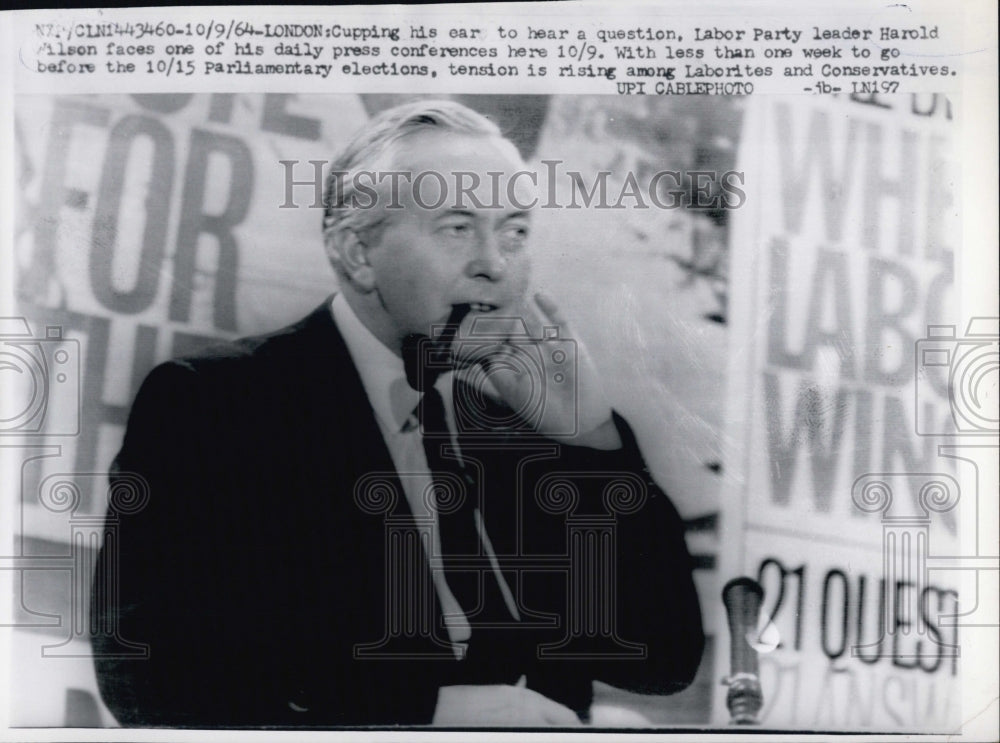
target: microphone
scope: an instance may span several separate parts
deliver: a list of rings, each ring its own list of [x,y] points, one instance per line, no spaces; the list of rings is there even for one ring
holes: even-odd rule
[[[763,697],[760,684],[757,652],[748,642],[747,635],[757,629],[764,592],[760,584],[748,577],[739,577],[728,582],[722,590],[722,599],[726,608],[730,633],[730,654],[731,674],[721,682],[729,687],[726,700],[733,724],[758,724],[757,716],[763,705]]]

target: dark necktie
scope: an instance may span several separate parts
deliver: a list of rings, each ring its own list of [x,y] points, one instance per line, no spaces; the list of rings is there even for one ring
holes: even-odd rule
[[[480,538],[477,522],[482,516],[479,506],[480,491],[475,469],[460,462],[447,424],[442,396],[434,386],[438,364],[433,370],[425,367],[414,373],[413,344],[404,343],[404,357],[411,386],[423,386],[423,394],[415,412],[420,424],[425,455],[435,489],[436,509],[446,583],[464,612],[473,632],[470,648],[476,644],[477,631],[498,623],[510,623],[512,617]]]
[[[471,558],[477,558],[481,550],[475,519],[478,493],[476,481],[471,469],[464,466],[458,459],[447,425],[442,395],[431,385],[424,393],[417,407],[417,417],[420,422],[423,445],[428,466],[434,483],[438,529],[448,584],[466,615],[475,610],[477,602],[469,580],[471,573],[458,571],[463,562],[468,567]]]

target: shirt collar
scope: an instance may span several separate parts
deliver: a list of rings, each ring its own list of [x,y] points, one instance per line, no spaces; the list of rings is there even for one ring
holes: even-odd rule
[[[413,425],[411,417],[422,395],[407,384],[403,359],[387,347],[362,323],[341,293],[334,295],[331,305],[331,311],[335,322],[346,344],[376,416],[383,428],[395,432],[406,430]]]

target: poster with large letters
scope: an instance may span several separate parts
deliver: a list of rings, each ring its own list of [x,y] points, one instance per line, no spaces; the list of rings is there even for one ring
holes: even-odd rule
[[[68,337],[77,341],[81,368],[78,417],[88,423],[66,445],[76,448],[70,459],[76,472],[101,471],[113,456],[136,385],[156,361],[186,353],[210,341],[273,329],[298,318],[304,295],[318,302],[332,290],[324,256],[316,241],[319,209],[279,209],[285,195],[279,160],[306,162],[320,150],[330,152],[367,117],[357,96],[340,98],[336,109],[282,95],[187,95],[19,97],[15,131],[20,149],[16,252],[18,304],[32,321],[64,326]]]
[[[748,639],[759,652],[763,726],[805,730],[946,730],[961,716],[959,605],[965,608],[954,573],[940,569],[935,557],[961,555],[960,519],[973,517],[974,503],[960,499],[960,485],[970,465],[950,443],[962,424],[961,408],[949,394],[947,369],[927,362],[926,345],[945,350],[960,343],[966,328],[957,326],[953,289],[956,254],[962,244],[952,102],[945,95],[757,97],[749,101],[739,162],[756,200],[735,216],[731,236],[730,353],[722,531],[739,546],[723,554],[723,575],[749,575],[765,588],[760,623]]]
[[[306,208],[316,202],[316,185],[298,188],[304,208],[280,208],[286,199],[282,160],[302,163],[295,176],[305,182],[319,151],[325,157],[367,118],[359,97],[343,96],[333,108],[327,100],[280,94],[136,94],[116,95],[18,96],[14,126],[17,153],[14,261],[18,318],[9,318],[0,332],[15,342],[4,351],[33,345],[15,361],[39,362],[38,374],[6,374],[3,382],[14,384],[14,399],[40,401],[15,411],[14,424],[34,434],[6,465],[17,476],[18,492],[15,556],[21,569],[0,575],[14,602],[13,668],[24,681],[12,691],[16,725],[112,725],[115,719],[100,704],[89,641],[93,629],[87,620],[93,558],[106,530],[109,466],[121,443],[129,410],[140,383],[156,364],[221,340],[271,330],[293,321],[332,292],[331,276],[319,241],[320,209]],[[49,369],[47,388],[37,384]]]

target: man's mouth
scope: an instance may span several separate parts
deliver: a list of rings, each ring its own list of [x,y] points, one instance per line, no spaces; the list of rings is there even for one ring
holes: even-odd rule
[[[499,306],[494,304],[482,302],[470,302],[468,304],[470,311],[481,313],[485,313],[492,312],[500,308]]]
[[[459,327],[470,314],[486,314],[494,312],[500,309],[501,305],[483,301],[468,301],[455,303],[451,307],[451,311],[440,331],[434,340],[435,346],[444,349],[448,349],[458,333]]]

